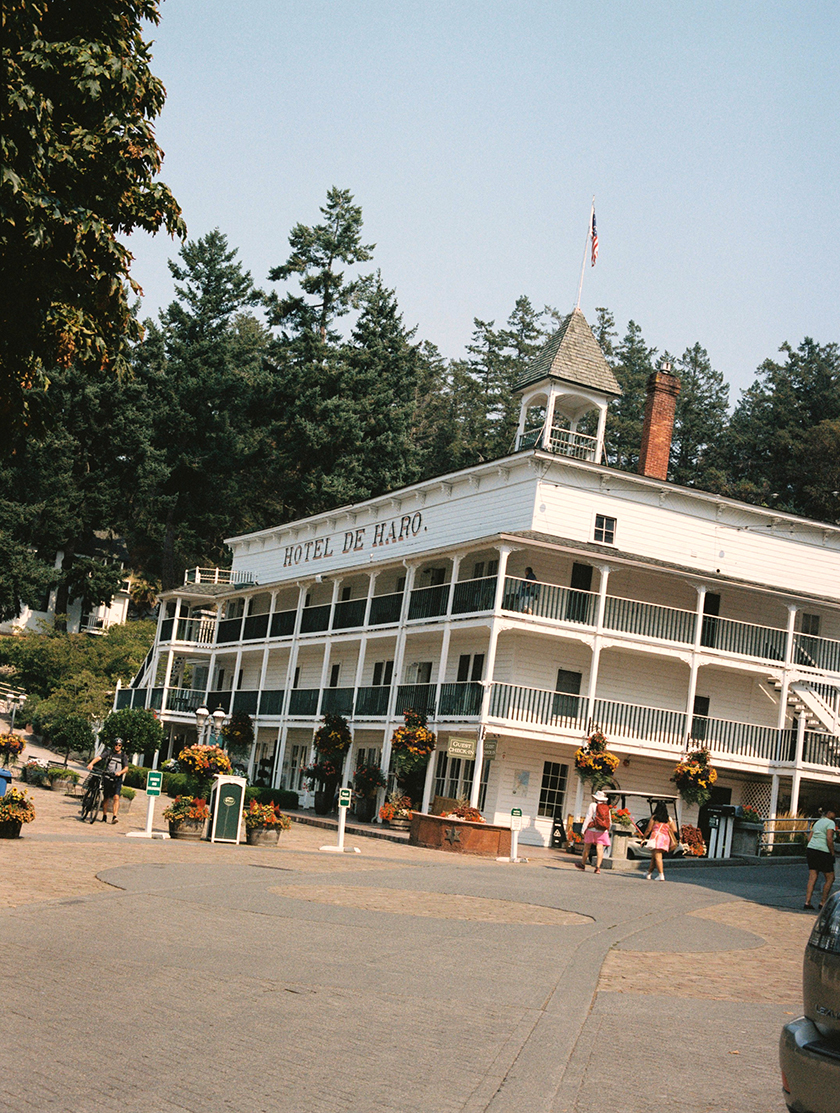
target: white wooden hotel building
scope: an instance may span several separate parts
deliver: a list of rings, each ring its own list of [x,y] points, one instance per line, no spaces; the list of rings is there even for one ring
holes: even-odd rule
[[[407,706],[426,710],[439,742],[426,779],[424,807],[434,794],[472,797],[488,820],[505,822],[515,806],[526,816],[523,843],[548,844],[554,814],[581,813],[582,795],[572,759],[590,729],[600,727],[621,762],[615,780],[626,791],[674,792],[669,776],[685,749],[705,743],[717,768],[721,802],[748,803],[771,815],[840,796],[840,529],[665,482],[677,381],[664,369],[652,375],[639,476],[602,466],[605,406],[620,390],[581,312],[571,313],[519,385],[523,405],[515,451],[505,457],[283,526],[233,538],[231,571],[193,571],[182,586],[164,596],[155,645],[132,686],[117,693],[117,705],[156,708],[168,732],[167,753],[196,738],[195,709],[243,710],[254,716],[256,736],[251,768],[268,783],[304,792],[301,771],[311,758],[313,732],[327,710],[348,716],[355,740],[346,775],[361,761],[390,765],[390,737]],[[476,739],[476,760],[448,757],[452,737]],[[580,418],[595,410],[600,417],[594,437],[577,432]]]

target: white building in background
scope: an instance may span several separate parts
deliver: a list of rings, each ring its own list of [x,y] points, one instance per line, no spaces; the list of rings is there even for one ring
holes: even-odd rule
[[[130,599],[128,575],[109,603],[86,608],[80,599],[70,599],[67,610],[67,633],[80,633],[103,634],[112,626],[127,622]],[[24,606],[16,617],[0,624],[0,634],[13,634],[27,631],[36,633],[51,629],[55,622],[56,589],[45,591],[43,598],[37,607]],[[60,550],[55,557],[54,569],[61,570],[64,553]]]
[[[231,572],[193,571],[181,587],[164,595],[155,646],[131,687],[118,693],[117,705],[156,708],[169,733],[168,753],[195,739],[195,708],[243,710],[255,717],[254,769],[270,784],[299,790],[320,716],[331,710],[348,716],[355,740],[346,775],[361,761],[390,765],[390,738],[406,707],[426,710],[439,741],[426,780],[424,807],[434,794],[472,797],[488,820],[506,821],[515,806],[526,816],[522,842],[547,844],[555,814],[580,813],[582,792],[574,772],[574,753],[594,726],[603,730],[621,762],[615,780],[626,791],[673,792],[672,769],[686,749],[706,745],[719,772],[718,802],[749,803],[766,815],[815,804],[840,790],[840,529],[665,482],[677,381],[663,368],[651,378],[639,476],[602,466],[605,406],[620,390],[581,312],[574,311],[519,385],[523,405],[516,451],[505,457],[299,521],[231,539]],[[476,740],[476,760],[448,756],[452,737]],[[593,410],[600,415],[594,437],[578,432],[579,420]]]

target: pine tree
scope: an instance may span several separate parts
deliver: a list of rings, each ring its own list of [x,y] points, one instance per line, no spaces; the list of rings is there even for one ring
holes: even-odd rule
[[[677,399],[669,474],[671,480],[679,484],[706,489],[715,489],[721,480],[713,461],[714,449],[724,435],[728,420],[728,390],[721,373],[712,368],[707,351],[696,342],[680,359],[671,360],[674,372],[680,378],[681,388]]]
[[[609,464],[622,470],[633,471],[637,469],[640,451],[646,398],[646,384],[653,369],[653,359],[656,353],[656,348],[648,348],[643,339],[640,327],[632,320],[628,323],[626,335],[614,351],[613,370],[622,389],[622,395],[610,403],[606,425],[605,448]],[[609,326],[606,315],[603,322],[608,332]]]

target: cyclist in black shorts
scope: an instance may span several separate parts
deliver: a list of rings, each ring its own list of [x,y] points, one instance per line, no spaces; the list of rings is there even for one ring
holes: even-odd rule
[[[123,783],[123,779],[128,769],[128,761],[122,750],[122,740],[116,739],[113,750],[105,750],[100,756],[93,759],[87,767],[89,771],[100,762],[104,762],[102,769],[103,777],[102,792],[103,790],[102,822],[107,822],[107,814],[110,806],[112,814],[112,823],[117,823],[121,788]]]

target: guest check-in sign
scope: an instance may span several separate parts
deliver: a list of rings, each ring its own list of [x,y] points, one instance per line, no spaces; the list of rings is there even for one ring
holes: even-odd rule
[[[448,745],[448,753],[450,757],[457,758],[474,759],[476,755],[476,739],[473,737],[450,737]]]

